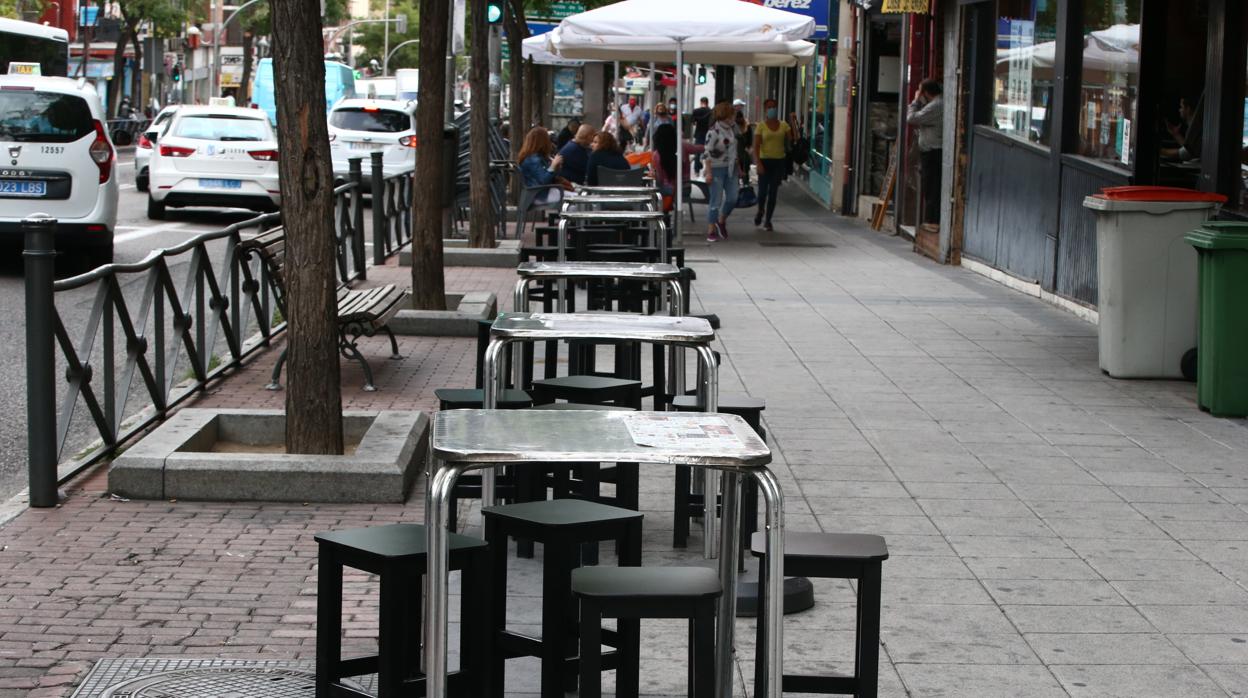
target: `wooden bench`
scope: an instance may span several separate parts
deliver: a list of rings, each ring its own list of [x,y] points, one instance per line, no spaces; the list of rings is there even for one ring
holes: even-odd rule
[[[376,391],[370,366],[358,347],[360,337],[371,337],[382,331],[390,338],[393,360],[401,359],[396,338],[387,324],[404,305],[409,293],[390,284],[381,287],[356,289],[340,286],[337,291],[337,325],[339,336],[339,350],[344,357],[358,361],[365,375],[364,391]],[[283,317],[288,318],[284,272],[286,245],[284,230],[277,228],[239,242],[240,252],[248,261],[254,254],[266,265],[276,291],[276,303]],[[273,371],[271,382],[265,387],[270,390],[281,389],[280,375],[287,356],[287,350],[283,350]]]

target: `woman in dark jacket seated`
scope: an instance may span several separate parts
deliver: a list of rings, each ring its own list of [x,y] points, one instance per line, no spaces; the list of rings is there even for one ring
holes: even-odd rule
[[[616,170],[630,170],[631,166],[623,154],[614,135],[606,131],[597,133],[592,143],[592,151],[588,159],[586,183],[590,186],[598,186],[598,167]]]

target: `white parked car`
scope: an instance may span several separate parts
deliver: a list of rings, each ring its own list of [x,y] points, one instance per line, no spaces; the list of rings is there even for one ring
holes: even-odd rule
[[[415,165],[416,139],[415,102],[403,102],[387,100],[347,99],[334,106],[329,115],[329,134],[334,175],[337,180],[345,180],[349,173],[349,161],[353,158],[362,158],[365,190],[371,190],[371,156],[373,152],[381,152],[383,156],[383,170],[386,176],[412,170]]]
[[[149,183],[149,164],[153,146],[148,134],[154,131],[158,134],[167,126],[179,105],[171,105],[162,109],[151,122],[145,132],[138,137],[135,146],[135,181],[137,190],[143,192],[148,191]]]
[[[92,264],[111,263],[118,204],[118,191],[115,150],[106,133],[104,112],[97,92],[89,83],[66,78],[10,75],[0,77],[0,154],[4,161],[0,166],[0,232],[11,238],[20,233],[20,221],[38,212],[57,219],[57,247],[84,253]]]
[[[163,219],[167,207],[203,206],[244,208],[260,211],[274,211],[281,202],[278,181],[278,146],[276,134],[263,111],[232,107],[183,106],[178,110],[165,130],[158,135],[149,165],[150,187],[148,205],[148,218]]]

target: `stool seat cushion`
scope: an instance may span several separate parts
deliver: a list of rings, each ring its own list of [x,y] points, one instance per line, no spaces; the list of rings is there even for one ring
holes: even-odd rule
[[[641,386],[641,382],[636,380],[622,379],[610,377],[586,375],[579,375],[575,376],[562,376],[546,379],[537,380],[533,382],[534,387],[543,387],[564,390],[581,390],[586,391],[620,389],[632,386]]]
[[[573,499],[559,499],[520,503],[484,508],[481,513],[486,517],[517,520],[550,528],[571,527],[615,521],[623,521],[642,518],[643,514],[630,510],[589,501]]]
[[[559,411],[590,411],[594,410],[603,411],[636,411],[632,407],[613,405],[598,405],[574,403],[548,403],[550,404],[535,405],[530,408],[536,410]]]
[[[320,533],[315,535],[315,540],[319,543],[332,545],[365,553],[381,558],[396,559],[423,556],[426,552],[426,530],[423,525],[402,523],[381,526]],[[448,550],[453,551],[487,547],[486,541],[468,536],[451,533],[448,538]]]
[[[572,572],[572,591],[576,596],[599,599],[668,599],[718,597],[722,592],[722,585],[715,570],[703,567],[609,567],[596,566],[578,568]]]
[[[465,389],[443,388],[435,390],[435,396],[441,403],[464,404],[472,404],[479,408],[482,404],[484,399],[484,390],[473,388]],[[506,389],[499,394],[498,402],[499,408],[506,409],[526,408],[532,405],[532,399],[526,391],[513,389]]]
[[[803,558],[818,559],[837,559],[857,561],[872,561],[889,559],[885,539],[881,536],[868,534],[807,532],[791,532],[785,531],[785,560],[798,560]],[[756,556],[764,556],[766,545],[764,532],[756,532],[751,537],[751,552]]]
[[[718,407],[720,412],[729,413],[736,411],[760,411],[765,410],[766,404],[764,399],[742,394],[720,394],[718,400]],[[694,395],[683,395],[674,397],[672,404],[677,410],[686,411],[694,411],[698,409],[698,397]]]

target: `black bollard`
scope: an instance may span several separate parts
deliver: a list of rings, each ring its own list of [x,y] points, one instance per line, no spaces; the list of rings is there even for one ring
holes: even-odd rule
[[[386,263],[386,259],[389,246],[389,223],[386,219],[387,194],[384,167],[383,155],[380,151],[376,151],[371,154],[371,185],[374,262],[375,266],[382,266]]]
[[[55,507],[58,503],[55,385],[54,307],[53,292],[55,264],[55,232],[57,224],[55,219],[37,214],[22,221],[21,226],[24,236],[26,335],[29,504],[33,507]]]
[[[351,241],[353,265],[361,280],[365,280],[367,276],[366,266],[365,239],[363,224],[362,158],[350,158],[349,163],[349,182],[354,183],[355,186],[351,193],[351,208],[353,236]]]

